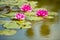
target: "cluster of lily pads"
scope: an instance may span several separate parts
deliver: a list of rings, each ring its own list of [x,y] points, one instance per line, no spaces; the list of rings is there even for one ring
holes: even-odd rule
[[[16,5],[13,6],[9,5],[11,6],[3,4],[3,5],[4,6],[0,5],[0,18],[9,18],[10,20],[9,21],[7,20],[8,21],[0,20],[0,24],[3,24],[3,27],[6,29],[17,29],[30,28],[32,27],[32,22],[36,22],[36,23],[40,21],[43,21],[45,19],[51,19],[55,17],[56,15],[57,17],[57,13],[55,12],[50,12],[45,8],[36,8],[32,6],[35,6],[30,3],[24,3],[19,7]]]

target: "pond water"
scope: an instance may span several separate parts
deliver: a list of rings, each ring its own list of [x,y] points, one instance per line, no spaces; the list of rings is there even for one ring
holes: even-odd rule
[[[55,22],[51,21],[54,23],[46,22],[48,23],[42,22],[38,22],[33,24],[32,28],[27,29],[23,29],[17,30],[17,33],[15,35],[11,36],[4,36],[0,35],[0,40],[60,40],[60,30],[59,32],[60,28],[60,19],[57,21],[53,21]],[[1,25],[0,28],[1,29],[3,29]],[[59,18],[60,18],[60,17],[59,16]],[[50,25],[47,25],[48,24]]]
[[[48,21],[50,20],[43,22],[42,21],[40,22],[34,23],[32,27],[32,28],[27,29],[23,29],[17,30],[17,33],[15,35],[11,36],[4,36],[0,35],[0,40],[60,40],[60,12],[58,8],[57,7],[59,6],[55,7],[54,10],[55,11],[59,12],[58,13],[58,18],[56,18],[51,21],[52,20]],[[0,29],[3,30],[2,26],[0,24]],[[1,20],[10,20],[8,19],[4,18],[6,19],[0,19]],[[38,5],[42,5],[39,3],[38,3]],[[58,9],[55,10],[55,8],[56,8]],[[43,5],[45,5],[44,3]],[[42,3],[43,3],[43,2],[42,1]],[[47,3],[46,2],[46,4],[47,4]],[[54,3],[53,2],[53,4],[54,4]],[[38,6],[38,7],[39,7],[40,6]],[[48,6],[48,8],[49,8],[49,7]]]

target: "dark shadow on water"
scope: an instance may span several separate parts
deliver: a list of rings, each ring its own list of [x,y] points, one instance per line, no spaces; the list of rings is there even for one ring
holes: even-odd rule
[[[26,34],[27,37],[33,37],[34,35],[33,30],[34,29],[31,28],[27,29]]]
[[[50,34],[50,32],[49,25],[45,24],[42,24],[41,28],[40,29],[40,33],[42,36],[46,36]]]

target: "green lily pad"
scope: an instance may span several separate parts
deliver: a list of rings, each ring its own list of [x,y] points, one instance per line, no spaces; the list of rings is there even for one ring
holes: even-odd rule
[[[7,14],[4,14],[4,15],[12,17],[13,16],[15,16],[16,12],[11,12]]]
[[[11,21],[11,22],[8,23],[8,22],[3,25],[5,27],[3,28],[11,29],[15,29],[26,28],[31,28],[31,23],[29,22],[24,22],[26,21],[22,22],[18,21],[19,22],[15,21]]]
[[[8,36],[16,34],[16,31],[14,30],[10,30],[4,29],[6,30],[0,30],[0,35],[7,35]]]
[[[32,27],[30,22],[24,22],[26,23],[22,23],[21,25],[23,29],[26,28],[31,28]]]
[[[0,24],[10,23],[9,22],[9,21],[0,20]]]
[[[32,16],[27,16],[27,20],[34,21],[41,21],[43,18],[42,17]]]
[[[13,5],[18,5],[20,8],[25,2],[26,4],[27,0],[22,1],[24,0],[17,0],[17,3]]]
[[[29,1],[28,3],[30,4],[32,8],[35,8],[37,5],[37,1]]]
[[[40,9],[41,8],[35,8],[33,9],[36,13],[36,11]]]
[[[1,14],[0,18],[1,17],[5,17],[14,18],[16,13],[17,12],[11,12],[7,14]]]
[[[31,28],[31,22],[24,21],[22,22],[18,21],[17,23],[21,26],[18,26],[23,29],[26,28]]]
[[[49,19],[53,19],[55,17],[51,16],[47,16],[46,18]]]
[[[56,12],[49,12],[48,15],[57,16],[59,14]]]
[[[3,18],[7,16],[1,15],[0,14],[0,18]]]
[[[27,12],[23,14],[27,15],[25,16],[35,16],[35,12]]]
[[[8,29],[19,29],[20,28],[18,24],[14,21],[10,21],[12,22],[6,22],[3,26]]]

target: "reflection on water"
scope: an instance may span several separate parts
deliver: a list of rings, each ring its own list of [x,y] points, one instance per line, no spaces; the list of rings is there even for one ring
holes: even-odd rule
[[[27,29],[26,34],[26,36],[30,37],[34,36],[33,30],[34,29],[31,28]]]
[[[43,36],[48,36],[50,33],[50,29],[51,25],[55,24],[58,20],[57,21],[58,17],[56,17],[52,19],[48,19],[44,20],[44,21],[40,28],[40,34]]]
[[[50,33],[49,25],[46,24],[42,24],[41,29],[40,27],[41,31],[40,29],[40,34],[43,36],[49,35]]]
[[[49,26],[58,22],[58,16],[56,16],[52,19],[48,19],[44,20],[44,24],[48,24]]]

